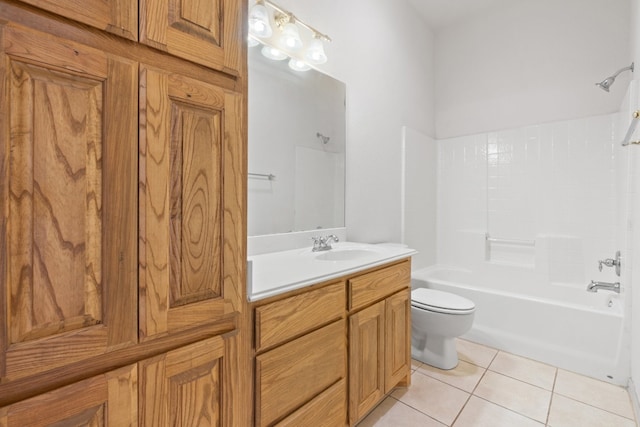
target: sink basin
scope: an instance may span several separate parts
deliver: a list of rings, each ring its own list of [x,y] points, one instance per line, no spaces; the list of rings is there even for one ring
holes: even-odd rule
[[[318,260],[329,261],[348,261],[355,260],[372,256],[377,253],[374,251],[363,249],[351,249],[335,250],[336,249],[322,253],[314,258]]]

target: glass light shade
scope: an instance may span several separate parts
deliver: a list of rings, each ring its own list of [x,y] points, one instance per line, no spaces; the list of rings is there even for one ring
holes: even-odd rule
[[[282,35],[280,39],[280,43],[287,49],[292,50],[299,50],[302,46],[302,41],[300,37],[298,27],[293,23],[289,22],[283,26],[282,31]]]
[[[267,9],[263,4],[257,4],[252,7],[249,18],[249,30],[252,35],[263,38],[270,38],[273,32],[269,19],[269,15]]]
[[[288,64],[288,66],[292,69],[296,71],[306,71],[310,70],[311,67],[305,62],[304,61],[293,58],[291,58]]]
[[[324,51],[323,43],[321,39],[314,38],[310,43],[305,53],[305,58],[309,63],[314,64],[322,64],[327,62],[327,57]]]
[[[268,58],[274,60],[283,60],[287,58],[288,56],[283,52],[278,49],[268,46],[264,46],[261,51],[262,55],[263,55]]]

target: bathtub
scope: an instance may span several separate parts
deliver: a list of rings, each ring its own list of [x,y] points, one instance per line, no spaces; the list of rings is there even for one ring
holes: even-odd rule
[[[609,292],[591,293],[582,288],[549,284],[541,284],[528,288],[533,292],[508,292],[504,277],[497,277],[492,285],[491,278],[475,275],[468,271],[439,267],[430,267],[412,272],[412,288],[426,287],[451,292],[465,297],[475,302],[476,310],[473,328],[462,338],[616,384],[626,386],[630,374],[627,367],[628,350],[623,345],[624,322],[623,307],[619,295]],[[518,280],[518,287],[522,284],[523,280]]]

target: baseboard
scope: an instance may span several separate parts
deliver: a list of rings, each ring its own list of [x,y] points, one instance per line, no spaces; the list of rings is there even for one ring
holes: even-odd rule
[[[628,385],[628,392],[630,396],[632,403],[635,415],[636,423],[637,426],[640,427],[640,402],[639,397],[636,391],[637,390],[634,383],[630,377]]]

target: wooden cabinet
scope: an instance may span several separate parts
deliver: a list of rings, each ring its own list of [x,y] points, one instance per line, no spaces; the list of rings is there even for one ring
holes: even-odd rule
[[[0,294],[0,313],[5,313],[0,328],[0,383],[90,358],[137,342],[137,253],[136,186],[137,164],[136,130],[137,104],[137,64],[87,46],[31,30],[5,25],[0,28],[2,44],[0,76],[4,76],[0,122],[3,127],[0,137],[0,197],[3,213],[0,259],[0,275],[6,287]],[[110,126],[109,117],[120,116],[120,126]]]
[[[238,0],[190,0],[155,2],[85,0],[0,0],[0,283],[0,426],[73,425],[147,426],[168,425],[248,426],[252,420],[250,318],[245,290],[246,234],[246,75],[242,31],[248,5]],[[146,42],[150,33],[168,35],[166,47],[135,42],[144,27]],[[200,62],[193,53],[213,52]],[[144,14],[143,27],[138,26],[138,6]]]
[[[137,426],[137,365],[130,365],[114,371],[108,372],[0,409],[0,426],[9,427],[81,426],[93,426],[97,427],[108,426]]]
[[[378,301],[349,315],[349,420],[351,425],[356,423],[380,402],[383,397],[398,385],[409,385],[411,360],[410,351],[410,263],[406,261],[349,280],[350,299],[349,306],[360,308],[373,301]]]
[[[241,2],[234,0],[140,0],[140,38],[141,42],[183,58],[206,66],[235,74],[239,72],[242,61],[243,30],[244,26],[241,17]]]
[[[312,419],[321,413],[326,425],[344,425],[346,418],[346,372],[347,358],[346,327],[344,319],[344,305],[346,298],[344,282],[339,282],[264,304],[259,304],[255,309],[255,339],[257,354],[255,358],[255,425],[260,426],[285,425],[305,425],[302,421]],[[342,423],[334,424],[338,419]]]
[[[142,339],[173,332],[231,314],[239,309],[241,303],[235,290],[236,283],[223,279],[234,271],[225,271],[225,221],[236,219],[224,216],[225,209],[224,186],[225,153],[241,143],[241,133],[236,114],[241,108],[241,95],[180,75],[141,65],[141,124],[140,143],[141,149],[140,200],[141,266],[144,274],[140,276],[140,331]]]
[[[224,368],[224,340],[220,337],[214,337],[140,362],[140,426],[199,426],[204,427],[221,425],[224,418],[222,405]]]
[[[106,2],[103,0],[20,0],[26,3],[74,20],[109,32],[131,40],[137,40],[138,35],[137,31],[138,25],[138,6],[136,1],[126,0],[114,0]]]
[[[347,276],[339,281],[317,285],[307,290],[300,290],[254,303],[255,395],[255,425],[260,426],[288,426],[315,425],[328,427],[354,425],[398,385],[410,385],[410,259]]]
[[[385,365],[384,361],[385,353],[385,305],[384,301],[373,305],[349,317],[349,417],[351,424],[354,424],[383,398],[385,393]]]

